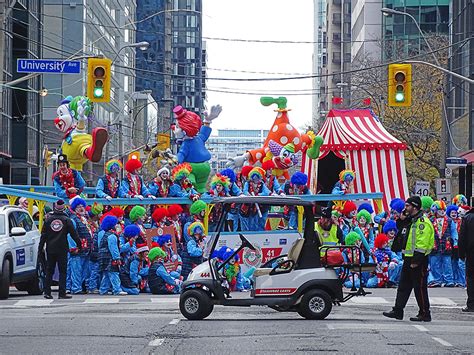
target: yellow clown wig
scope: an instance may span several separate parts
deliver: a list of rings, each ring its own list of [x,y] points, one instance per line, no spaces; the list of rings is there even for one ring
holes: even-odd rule
[[[355,178],[355,172],[353,170],[349,170],[347,169],[342,171],[341,171],[339,175],[339,181],[344,182],[347,177],[351,177],[353,181]]]

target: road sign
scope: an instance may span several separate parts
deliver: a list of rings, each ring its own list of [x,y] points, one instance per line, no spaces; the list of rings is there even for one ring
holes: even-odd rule
[[[17,73],[40,73],[63,74],[80,74],[81,70],[81,61],[72,61],[53,59],[17,59]]]
[[[451,178],[452,176],[452,169],[450,167],[446,167],[445,170],[445,174],[446,178]]]
[[[447,204],[449,204],[451,200],[451,194],[442,193],[438,193],[437,196],[437,200],[441,200],[445,202]]]
[[[437,195],[442,194],[451,194],[451,180],[449,179],[436,179],[436,191]]]
[[[428,196],[430,191],[430,183],[426,181],[416,181],[415,186],[415,194],[421,197],[422,196]]]
[[[460,167],[465,167],[467,164],[467,159],[463,158],[453,157],[448,157],[450,158],[446,158],[446,165],[451,168]]]

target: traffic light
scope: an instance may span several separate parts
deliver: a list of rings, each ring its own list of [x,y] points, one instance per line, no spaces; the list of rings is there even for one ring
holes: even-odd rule
[[[87,97],[93,102],[110,102],[111,78],[111,65],[112,61],[107,58],[89,58],[88,61],[88,70],[87,93]]]
[[[390,64],[388,68],[388,105],[396,107],[408,107],[412,105],[411,94],[412,70],[411,64]]]

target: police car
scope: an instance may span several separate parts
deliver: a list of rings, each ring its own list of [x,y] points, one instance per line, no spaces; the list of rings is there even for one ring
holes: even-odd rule
[[[14,285],[19,291],[26,291],[31,295],[37,295],[42,294],[44,282],[44,267],[43,262],[44,258],[38,258],[38,249],[40,238],[40,233],[28,212],[17,206],[2,206],[0,209],[0,299],[4,299],[8,298],[10,285]]]

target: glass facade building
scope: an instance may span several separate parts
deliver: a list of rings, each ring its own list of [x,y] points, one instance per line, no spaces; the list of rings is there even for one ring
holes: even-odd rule
[[[411,55],[415,55],[426,50],[426,45],[420,35],[419,31],[412,19],[407,16],[401,15],[392,15],[383,17],[383,34],[384,44],[383,59],[397,59]],[[414,17],[419,24],[421,29],[425,33],[441,33],[448,34],[449,14],[449,10],[450,0],[384,0],[383,5],[388,8],[408,13]]]

